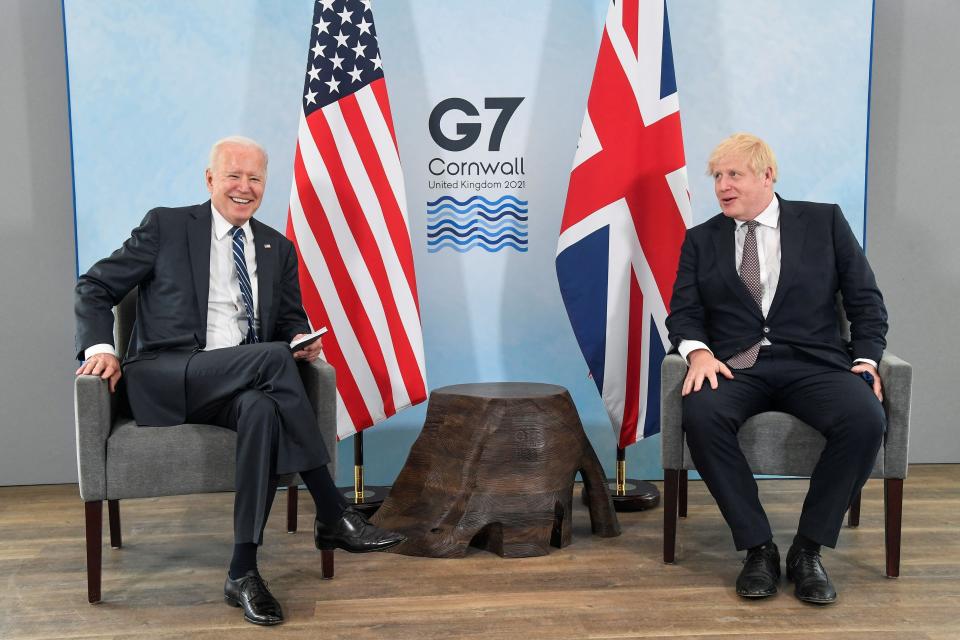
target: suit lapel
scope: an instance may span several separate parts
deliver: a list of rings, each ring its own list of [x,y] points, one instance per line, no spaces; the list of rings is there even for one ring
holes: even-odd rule
[[[256,254],[258,293],[258,304],[260,320],[260,336],[263,341],[269,340],[273,333],[273,327],[274,319],[271,314],[274,291],[274,278],[277,271],[277,255],[278,248],[277,243],[271,240],[267,228],[254,219],[250,220],[253,229]]]
[[[800,267],[801,257],[807,222],[800,209],[791,202],[780,199],[780,229],[781,261],[780,274],[775,295],[768,313],[768,317],[773,317],[777,310],[781,306]]]
[[[713,237],[718,263],[717,267],[730,289],[736,293],[741,302],[757,315],[761,315],[761,311],[743,282],[736,270],[735,235],[736,224],[732,218],[722,217],[718,221]]]
[[[193,281],[200,319],[200,333],[197,337],[200,343],[205,345],[210,275],[210,253],[212,214],[210,202],[195,207],[188,222],[187,238]]]

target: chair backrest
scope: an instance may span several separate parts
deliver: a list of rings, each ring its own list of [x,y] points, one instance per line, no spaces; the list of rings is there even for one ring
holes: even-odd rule
[[[843,304],[842,294],[838,291],[835,297],[835,304],[840,332],[840,336],[845,342],[849,342],[851,337],[850,330],[850,324],[846,316]]]
[[[115,342],[117,353],[121,358],[126,354],[133,327],[136,320],[136,312],[138,297],[138,287],[134,287],[115,308]]]

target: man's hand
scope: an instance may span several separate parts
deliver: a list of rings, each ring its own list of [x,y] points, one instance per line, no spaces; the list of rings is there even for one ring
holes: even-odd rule
[[[698,349],[688,354],[689,366],[688,371],[682,386],[682,396],[688,395],[692,392],[697,392],[701,390],[704,380],[709,379],[710,387],[714,390],[718,388],[718,373],[729,379],[735,378],[727,365],[717,359],[707,349]]]
[[[76,371],[76,375],[95,375],[105,380],[109,380],[109,388],[111,393],[115,391],[117,383],[121,377],[121,369],[119,361],[116,356],[108,353],[100,353],[92,356],[84,362]]]
[[[866,372],[870,374],[873,378],[872,389],[876,397],[882,402],[883,399],[881,379],[875,367],[869,363],[863,362],[857,362],[851,369],[851,371],[859,376],[861,373]]]
[[[308,362],[313,362],[318,359],[322,351],[322,338],[320,338],[303,349],[293,353],[293,357],[298,360],[304,360]],[[308,335],[310,335],[301,333],[296,335],[291,341],[292,342]]]

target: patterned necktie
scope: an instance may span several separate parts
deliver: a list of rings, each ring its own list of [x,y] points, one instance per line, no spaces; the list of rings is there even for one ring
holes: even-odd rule
[[[242,228],[234,226],[231,232],[233,237],[232,248],[233,259],[237,274],[242,298],[246,313],[248,325],[246,337],[241,344],[257,343],[260,341],[256,331],[252,287],[246,263],[244,243],[245,234]]]
[[[739,275],[758,306],[762,310],[762,296],[763,290],[760,272],[756,234],[756,228],[759,223],[754,220],[745,223],[747,231],[744,243],[739,271]],[[760,340],[757,343],[745,350],[732,356],[727,360],[727,364],[734,369],[744,369],[752,367],[757,359],[760,347]]]

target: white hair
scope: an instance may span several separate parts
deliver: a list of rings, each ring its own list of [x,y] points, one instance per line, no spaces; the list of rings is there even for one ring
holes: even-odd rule
[[[209,155],[207,169],[212,169],[221,147],[230,144],[256,149],[263,155],[265,171],[268,163],[268,155],[265,149],[259,143],[252,139],[244,136],[236,135],[221,138],[212,145]]]

